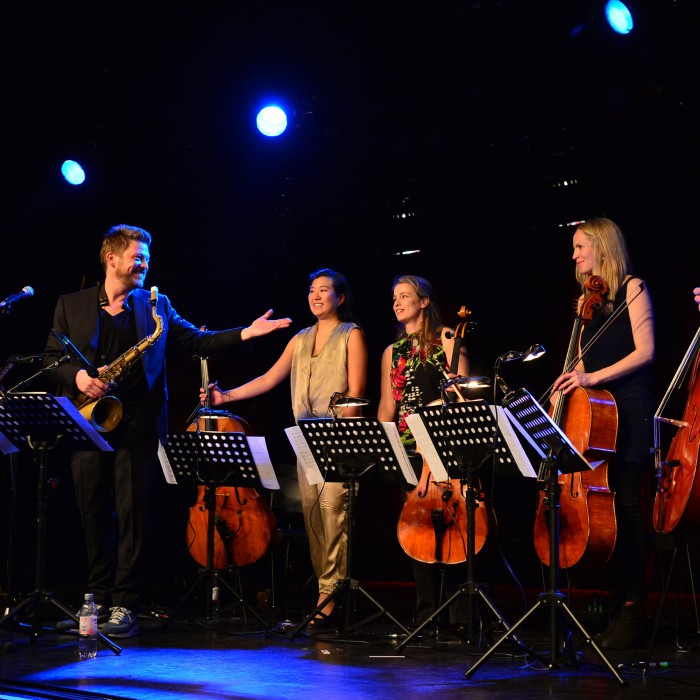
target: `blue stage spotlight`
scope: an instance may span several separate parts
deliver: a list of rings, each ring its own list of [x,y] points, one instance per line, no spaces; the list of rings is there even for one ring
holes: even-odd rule
[[[286,130],[288,122],[287,116],[283,109],[277,106],[272,105],[263,108],[258,113],[256,120],[258,130],[264,135],[270,137],[275,137],[280,135]]]
[[[76,161],[70,160],[65,160],[61,167],[61,173],[67,182],[72,185],[80,185],[84,183],[86,176],[83,168]]]
[[[634,27],[634,21],[630,10],[627,5],[619,0],[607,0],[605,7],[605,16],[611,28],[617,33],[625,35],[630,33]]]

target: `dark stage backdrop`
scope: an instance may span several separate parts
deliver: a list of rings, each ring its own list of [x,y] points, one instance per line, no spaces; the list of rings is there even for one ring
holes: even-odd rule
[[[467,338],[472,374],[492,376],[496,356],[539,342],[548,353],[535,363],[505,368],[506,382],[541,396],[561,369],[573,321],[575,287],[569,222],[603,214],[617,221],[625,232],[638,273],[647,280],[655,303],[657,330],[656,394],[660,401],[700,321],[690,290],[700,283],[695,227],[698,180],[697,10],[691,2],[642,2],[638,33],[624,42],[591,23],[573,37],[571,29],[587,18],[594,3],[513,2],[426,5],[426,7],[318,8],[311,3],[266,3],[264,9],[223,2],[177,10],[163,3],[106,3],[107,20],[101,20],[90,3],[32,3],[33,10],[14,7],[2,27],[5,97],[0,145],[4,163],[1,298],[31,284],[36,293],[0,318],[0,358],[42,352],[57,296],[98,281],[100,236],[112,224],[126,222],[146,228],[155,236],[147,285],[156,284],[186,319],[213,329],[246,324],[272,306],[277,316],[292,316],[293,327],[255,342],[250,353],[210,359],[211,376],[226,388],[255,377],[274,362],[293,333],[312,322],[305,295],[310,271],[325,265],[343,270],[350,280],[369,344],[368,414],[376,414],[381,352],[395,337],[390,282],[399,273],[422,274],[436,285],[445,321],[454,325],[461,305],[471,308],[476,325]],[[411,578],[394,537],[399,504],[392,485],[365,490],[360,502],[358,565],[367,578]],[[82,545],[65,457],[58,448],[50,461],[62,487],[51,494],[49,579],[74,578],[80,586]],[[526,580],[538,569],[530,533],[537,491],[517,481],[493,484],[500,540]],[[175,576],[188,566],[183,532],[192,494],[163,485],[153,506],[158,539],[157,573]],[[267,440],[275,466],[294,463],[282,430],[292,422],[287,382],[274,391],[235,407]],[[32,531],[35,467],[22,454],[19,483],[13,485],[7,458],[1,466],[3,531]],[[179,431],[198,400],[199,366],[191,357],[173,354],[168,361],[171,427]],[[269,142],[254,132],[251,115],[262,96],[281,90],[289,95],[296,114],[287,136]],[[56,169],[66,157],[79,157],[87,166],[88,182],[78,189],[63,183]],[[29,367],[17,367],[4,380],[5,389],[29,374]],[[496,552],[490,576],[508,578]],[[22,554],[31,569],[32,548],[23,544]],[[78,42],[66,55],[67,37]]]

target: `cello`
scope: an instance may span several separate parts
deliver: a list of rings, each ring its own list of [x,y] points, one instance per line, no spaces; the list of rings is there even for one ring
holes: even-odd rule
[[[606,390],[578,387],[568,395],[560,394],[554,406],[549,411],[553,421],[560,426],[573,445],[594,468],[590,471],[559,475],[558,482],[560,489],[560,526],[559,559],[561,568],[569,568],[579,564],[585,567],[598,567],[606,563],[612,554],[617,536],[614,497],[608,483],[608,459],[615,451],[618,423],[617,407],[612,394]],[[595,309],[599,307],[608,291],[606,282],[600,276],[591,276],[586,282],[586,292],[580,311],[575,320],[563,372],[571,371],[582,357],[577,351],[584,324],[591,320]],[[534,531],[535,550],[543,565],[550,566],[550,537],[546,512],[548,495],[545,487],[541,485]]]
[[[418,485],[407,493],[397,527],[398,540],[406,554],[417,561],[434,564],[457,564],[467,561],[467,508],[465,486],[461,479],[455,478],[437,482],[433,477],[428,464],[424,457],[421,475]],[[481,550],[487,538],[489,517],[485,507],[476,507],[475,512],[475,555]],[[471,324],[467,321],[460,323],[448,337],[455,337],[449,372],[457,374],[461,341]],[[463,306],[458,315],[466,320],[472,313]],[[455,385],[456,401],[461,402],[467,401]],[[483,502],[483,495],[479,492],[478,500]],[[443,402],[439,399],[429,405]],[[447,372],[443,370],[445,377],[449,379]]]
[[[668,534],[676,530],[686,533],[698,527],[700,520],[698,514],[700,507],[700,486],[696,477],[698,466],[700,439],[700,383],[697,378],[700,367],[700,328],[694,338],[655,417],[655,465],[657,484],[653,513],[654,530],[660,534]],[[692,365],[687,389],[688,395],[681,422],[659,417],[671,390],[678,386],[690,365]],[[660,442],[658,438],[658,420],[674,424],[678,429],[671,442],[665,462],[660,460]]]
[[[274,514],[267,503],[254,488],[248,487],[199,484],[196,503],[190,508],[186,534],[187,549],[194,560],[202,566],[209,566],[209,503],[212,499],[210,489],[214,489],[214,523],[212,568],[219,570],[247,565],[255,562],[272,549],[277,540],[277,523]],[[250,426],[242,419],[226,411],[212,410],[210,398],[208,363],[206,358],[200,357],[201,380],[205,393],[204,408],[194,412],[194,421],[188,426],[187,431],[208,432],[243,432],[247,435],[251,434]]]

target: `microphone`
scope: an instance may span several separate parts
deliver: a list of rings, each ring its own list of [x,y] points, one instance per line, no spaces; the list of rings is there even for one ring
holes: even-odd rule
[[[0,309],[4,308],[11,305],[13,303],[27,297],[33,296],[34,292],[33,288],[30,286],[24,286],[20,292],[11,295],[1,302],[0,303]]]
[[[83,366],[83,367],[91,378],[95,378],[99,377],[99,372],[82,354],[67,336],[60,333],[54,329],[50,330],[58,339],[62,343],[68,354],[73,354]]]

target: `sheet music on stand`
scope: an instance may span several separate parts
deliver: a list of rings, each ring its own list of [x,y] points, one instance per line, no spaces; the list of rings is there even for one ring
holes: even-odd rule
[[[280,487],[270,460],[264,437],[256,436],[247,436],[241,432],[224,432],[189,431],[170,434],[160,453],[162,463],[164,454],[169,467],[175,475],[186,483],[198,480],[203,482],[214,481],[220,484],[254,488],[263,487],[270,490],[278,490]]]
[[[300,419],[298,426],[293,426],[285,430],[309,483],[316,484],[326,481],[344,481],[346,477],[343,467],[353,462],[363,462],[368,466],[373,465],[362,478],[370,480],[382,480],[402,477],[411,485],[417,485],[417,479],[402,444],[395,423],[381,423],[377,418],[363,417],[347,418],[316,418]]]
[[[547,458],[551,450],[556,459],[557,469],[560,474],[591,470],[595,467],[585,459],[551,418],[538,401],[525,389],[521,388],[510,392],[503,400],[505,410],[519,431],[542,459]]]
[[[8,394],[0,405],[0,451],[4,454],[15,452],[27,443],[27,435],[35,442],[46,440],[55,440],[58,434],[70,443],[72,449],[112,451],[112,447],[103,439],[95,428],[79,411],[68,397],[59,397],[43,392],[26,392],[14,394]]]
[[[445,481],[449,478],[459,478],[465,456],[482,460],[491,456],[496,458],[496,470],[500,476],[523,476],[536,479],[537,474],[501,407],[490,406],[483,398],[471,401],[450,403],[418,408],[417,413],[407,416],[407,422],[421,452],[427,462],[436,481]]]

